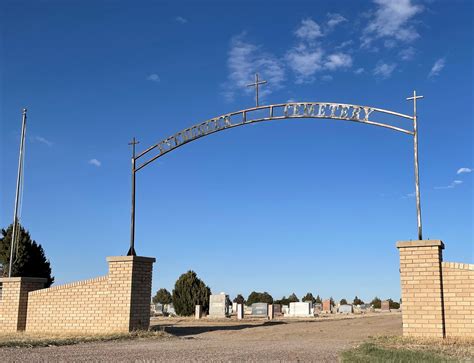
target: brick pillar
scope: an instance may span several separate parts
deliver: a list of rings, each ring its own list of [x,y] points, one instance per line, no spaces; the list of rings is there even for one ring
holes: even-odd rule
[[[47,278],[17,277],[13,277],[11,278],[0,278],[0,282],[2,283],[2,294],[0,302],[0,324],[2,332],[11,332],[24,331],[26,327],[27,308],[28,300],[28,293],[35,290],[42,289],[47,281]]]
[[[444,337],[444,322],[443,299],[441,267],[442,257],[443,242],[439,240],[423,240],[419,241],[406,241],[398,242],[397,245],[400,255],[400,269],[402,300],[403,336]]]
[[[150,310],[152,279],[152,269],[155,258],[132,256],[119,256],[117,257],[106,257],[109,264],[108,285],[108,290],[110,305],[106,308],[107,320],[110,330],[124,331],[141,330],[148,330],[150,321]]]

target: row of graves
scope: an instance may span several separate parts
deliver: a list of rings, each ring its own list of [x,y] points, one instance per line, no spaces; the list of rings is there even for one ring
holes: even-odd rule
[[[250,306],[235,303],[230,303],[229,296],[224,293],[210,295],[208,318],[224,318],[233,316],[237,316],[238,319],[242,319],[246,316],[255,317],[260,317],[272,319],[276,317],[293,318],[306,318],[329,314],[362,314],[370,312],[390,312],[389,301],[382,301],[381,305],[381,309],[375,309],[369,304],[354,305],[350,304],[342,304],[332,305],[329,299],[323,301],[322,304],[309,302],[293,302],[288,305],[274,304],[262,303],[264,302],[254,303]],[[151,305],[151,316],[177,316],[173,304],[164,304],[159,303]],[[195,318],[200,319],[203,315],[202,306],[197,304],[195,312]]]
[[[254,303],[250,306],[234,303],[230,304],[228,295],[223,293],[219,294],[214,294],[210,296],[209,309],[209,318],[224,318],[236,315],[238,319],[242,319],[246,316],[272,319],[276,317],[293,318],[306,318],[329,314],[362,314],[375,311],[390,312],[389,301],[383,301],[380,309],[375,309],[369,304],[354,305],[350,304],[342,305],[338,304],[333,307],[330,300],[325,300],[320,304],[309,302],[293,302],[288,305],[261,303]],[[202,318],[202,306],[196,305],[196,319]]]

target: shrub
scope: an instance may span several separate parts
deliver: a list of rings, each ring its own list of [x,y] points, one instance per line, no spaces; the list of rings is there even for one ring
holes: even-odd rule
[[[153,303],[155,304],[159,303],[164,304],[168,304],[172,303],[172,297],[170,293],[167,289],[163,288],[162,288],[158,290],[156,294],[152,299]]]
[[[183,316],[189,316],[195,313],[195,305],[202,305],[203,312],[207,314],[209,307],[209,297],[211,293],[210,289],[203,281],[199,279],[194,271],[189,271],[186,273],[181,275],[175,284],[175,288],[173,290],[172,297],[174,308],[177,314]]]

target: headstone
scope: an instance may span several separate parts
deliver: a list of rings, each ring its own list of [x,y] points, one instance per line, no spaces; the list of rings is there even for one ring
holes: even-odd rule
[[[159,303],[155,304],[154,305],[154,313],[157,315],[163,315],[163,308],[164,308],[163,304]]]
[[[273,320],[274,318],[274,306],[273,304],[269,304],[268,307],[268,318],[269,320]]]
[[[291,302],[289,305],[289,316],[294,317],[308,317],[313,316],[312,311],[311,313],[312,307],[312,303],[310,302]]]
[[[242,304],[237,304],[237,318],[238,320],[242,320],[244,317],[244,305]]]
[[[385,300],[381,302],[381,310],[384,312],[390,311],[390,305],[388,300]]]
[[[244,315],[251,315],[252,313],[252,308],[253,307],[249,306],[244,305]]]
[[[211,318],[224,318],[227,316],[228,312],[228,297],[225,293],[222,293],[218,294],[214,294],[210,295],[209,308],[209,315],[207,315]]]
[[[202,305],[196,305],[195,308],[195,319],[201,319],[202,317]]]
[[[176,314],[174,307],[175,306],[171,303],[172,304],[164,304],[163,309],[163,313],[168,315],[175,316]]]
[[[232,312],[235,313],[237,312],[237,304],[238,303],[234,302],[232,304]]]
[[[268,304],[266,303],[254,303],[251,305],[252,309],[252,316],[260,316],[267,317],[268,311]]]
[[[281,315],[282,313],[282,305],[280,304],[273,304],[274,314],[275,315]]]
[[[284,316],[285,314],[285,316],[289,314],[289,305],[282,305],[282,312]]]
[[[331,303],[329,299],[325,299],[327,300],[323,300],[322,307],[322,312],[329,313],[331,312]]]
[[[314,313],[317,313],[321,311],[322,309],[322,304],[318,303],[316,303],[313,305]]]
[[[344,305],[340,305],[338,309],[338,312],[344,314],[351,314],[353,311],[353,306],[349,304],[342,304]]]

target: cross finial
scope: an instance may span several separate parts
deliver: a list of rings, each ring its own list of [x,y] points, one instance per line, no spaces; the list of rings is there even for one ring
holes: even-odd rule
[[[413,100],[414,110],[414,117],[416,117],[416,113],[417,111],[416,107],[417,99],[421,99],[425,97],[423,96],[419,96],[416,94],[416,90],[413,91],[413,96],[411,97],[407,97],[406,100]]]
[[[247,87],[255,87],[256,93],[255,99],[256,103],[256,107],[260,106],[259,105],[259,85],[262,85],[267,83],[267,81],[259,81],[259,77],[257,72],[255,75],[255,82],[247,85]]]
[[[135,145],[139,144],[139,140],[138,142],[134,136],[132,140],[132,141],[128,143],[128,145],[132,145],[132,157],[135,158]]]

